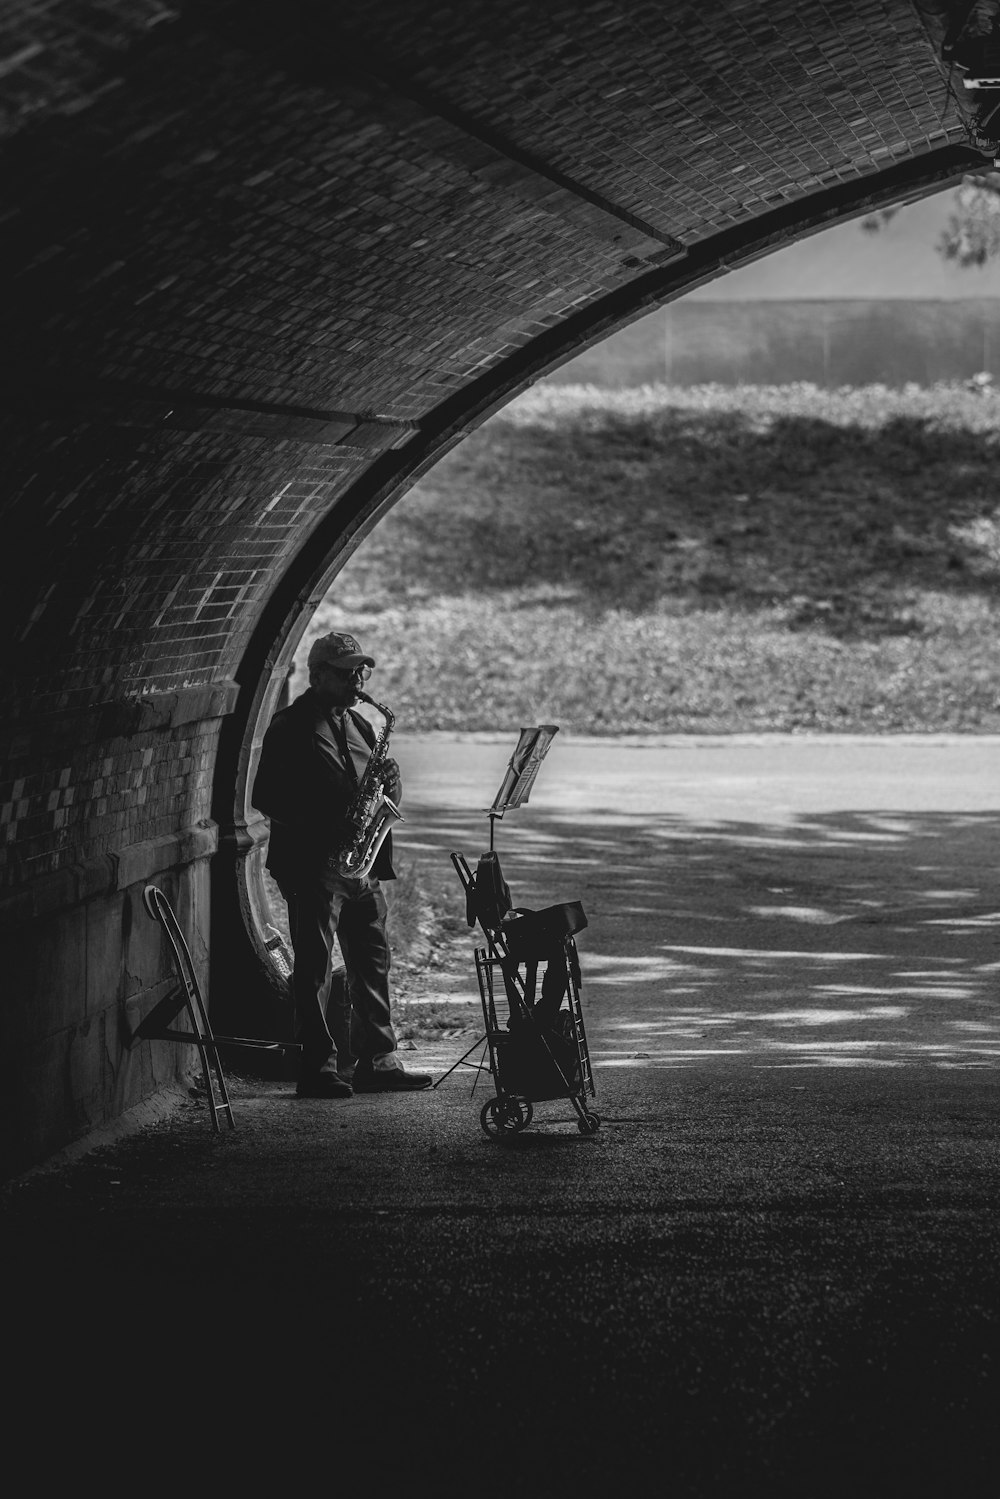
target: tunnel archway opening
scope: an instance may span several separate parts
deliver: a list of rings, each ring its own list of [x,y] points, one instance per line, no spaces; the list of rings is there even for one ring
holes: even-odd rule
[[[301,621],[274,671],[283,688],[296,658],[295,691],[304,686],[303,660],[311,638],[330,629],[348,629],[391,668],[376,691],[397,707],[431,700],[417,731],[477,729],[512,735],[522,721],[559,721],[580,734],[613,733],[621,719],[592,716],[598,698],[628,683],[615,701],[628,735],[912,731],[963,728],[989,727],[990,636],[985,633],[998,521],[983,498],[994,459],[990,400],[975,389],[953,392],[954,411],[943,410],[941,392],[665,391],[639,399],[537,387],[512,403],[440,462],[339,566],[319,610]],[[503,655],[514,663],[528,640],[551,678],[577,673],[576,699],[536,688],[518,697],[499,693],[469,718],[469,693],[453,718],[455,688]],[[260,844],[248,873],[251,911],[265,941],[275,927],[275,893],[260,873]],[[540,487],[557,522],[552,551],[536,546],[531,569],[523,562],[541,513]],[[500,517],[510,555],[498,566],[497,537],[468,500],[476,482],[487,489],[486,516]],[[480,572],[448,523],[460,526],[487,555]],[[942,506],[937,498],[960,463],[965,491]],[[483,586],[494,573],[495,612],[462,591]],[[651,581],[635,563],[654,555],[661,570]],[[611,468],[593,480],[601,449],[609,451]],[[483,626],[468,649],[470,608]],[[581,448],[577,469],[568,458],[566,436]],[[934,638],[950,632],[950,645],[934,657]],[[409,592],[399,570],[401,557],[412,578]],[[654,676],[662,696],[648,701]],[[622,473],[634,492],[622,499]],[[271,714],[263,707],[258,734]]]
[[[261,872],[262,823],[248,808],[249,778],[263,731],[283,691],[298,647],[335,579],[402,496],[488,422],[553,369],[649,311],[683,296],[686,291],[798,239],[889,204],[918,199],[958,182],[968,169],[968,152],[947,147],[928,156],[886,168],[877,182],[840,182],[808,200],[772,208],[750,226],[723,232],[687,250],[685,256],[543,329],[526,344],[471,380],[414,427],[402,428],[394,442],[334,504],[281,576],[260,618],[236,676],[241,691],[238,709],[223,725],[213,791],[214,816],[220,827],[220,847],[212,865],[213,993],[224,1015],[230,1005],[226,996],[238,992],[243,1011],[262,1016],[256,1028],[273,1026],[276,1012],[288,1023],[287,984],[266,945],[276,930],[271,898]],[[223,963],[214,952],[236,953]]]

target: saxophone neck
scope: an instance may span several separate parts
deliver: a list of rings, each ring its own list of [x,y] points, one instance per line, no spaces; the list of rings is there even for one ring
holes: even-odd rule
[[[385,723],[383,733],[387,734],[391,732],[394,724],[394,716],[388,706],[378,702],[369,695],[359,689],[355,689],[357,698],[371,705],[383,716]]]

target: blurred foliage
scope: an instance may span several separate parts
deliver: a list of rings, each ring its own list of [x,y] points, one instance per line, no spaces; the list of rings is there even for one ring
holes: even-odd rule
[[[943,256],[963,267],[981,267],[1000,253],[1000,175],[990,174],[966,179],[956,193],[956,210],[950,217],[937,247]]]
[[[876,233],[888,225],[899,212],[902,205],[878,209],[860,220],[860,228],[867,233]]]
[[[998,731],[1000,536],[997,473],[1000,401],[988,385],[822,390],[813,386],[606,390],[539,385],[487,422],[409,492],[347,563],[301,644],[300,662],[315,634],[340,627],[355,631],[380,662],[370,690],[393,706],[399,730],[498,730],[548,720],[578,732],[897,731]]]
[[[935,247],[944,258],[964,268],[982,267],[1000,254],[1000,172],[982,172],[968,175],[955,192],[955,206]],[[890,224],[904,205],[896,205],[874,211],[860,219],[860,228],[866,233],[877,233]]]

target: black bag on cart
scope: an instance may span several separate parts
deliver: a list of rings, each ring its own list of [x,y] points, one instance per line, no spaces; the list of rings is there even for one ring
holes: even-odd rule
[[[577,985],[580,981],[579,963],[572,937],[574,933],[586,927],[587,919],[579,902],[559,904],[539,911],[525,911],[504,923],[503,934],[511,961],[525,963],[525,989],[533,1001],[531,1007],[536,1021],[543,1029],[559,1024],[559,1013],[568,983],[567,957]],[[539,962],[546,964],[541,986],[541,996],[535,999]]]
[[[566,938],[584,929],[588,924],[581,902],[566,902],[537,911],[515,908],[516,914],[503,922],[503,933],[510,955],[517,960],[545,959],[554,948],[561,946]]]
[[[499,1080],[504,1091],[536,1101],[565,1097],[580,1090],[582,1083],[579,1054],[570,1013],[564,1009],[558,1013],[553,1024],[539,1026],[532,1015],[512,1015],[508,1025],[509,1035],[501,1039],[498,1049]]]
[[[504,878],[497,853],[491,851],[480,856],[475,874],[467,889],[467,920],[470,928],[478,921],[486,932],[502,932],[511,956],[518,961],[545,958],[552,947],[586,927],[588,923],[581,902],[562,903],[537,911],[513,906],[509,885]]]

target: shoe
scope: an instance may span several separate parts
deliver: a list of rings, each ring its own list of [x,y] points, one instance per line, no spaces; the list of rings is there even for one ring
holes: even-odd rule
[[[354,1092],[352,1085],[336,1073],[322,1072],[299,1080],[295,1096],[311,1098],[343,1098],[351,1096]]]
[[[355,1092],[377,1093],[419,1091],[429,1088],[433,1083],[432,1075],[406,1072],[402,1067],[385,1070],[362,1069],[359,1065],[355,1072],[353,1086]]]

